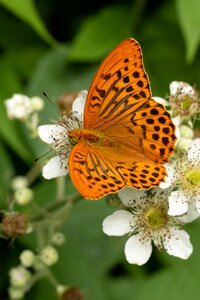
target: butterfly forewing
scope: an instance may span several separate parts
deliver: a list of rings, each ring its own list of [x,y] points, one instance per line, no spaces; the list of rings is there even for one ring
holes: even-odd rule
[[[100,67],[90,87],[86,102],[84,113],[84,127],[87,128],[97,129],[102,131],[106,125],[108,121],[110,126],[112,123],[116,124],[121,118],[125,118],[140,107],[149,99],[151,98],[151,93],[148,78],[144,70],[141,50],[139,44],[133,39],[128,39],[122,43],[109,54]]]

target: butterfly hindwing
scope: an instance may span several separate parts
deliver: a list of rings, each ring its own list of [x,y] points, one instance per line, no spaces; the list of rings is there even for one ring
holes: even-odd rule
[[[122,189],[123,187],[128,186],[134,187],[138,189],[148,189],[151,187],[158,186],[160,182],[164,180],[166,174],[164,166],[152,162],[150,164],[149,160],[141,157],[139,161],[135,160],[120,153],[117,154],[112,148],[106,148],[103,152],[99,149],[84,143],[77,143],[72,150],[70,154],[69,164],[70,168],[70,176],[80,194],[84,195],[85,198],[93,199],[97,199],[107,194],[116,192]],[[109,152],[109,156],[105,155]]]

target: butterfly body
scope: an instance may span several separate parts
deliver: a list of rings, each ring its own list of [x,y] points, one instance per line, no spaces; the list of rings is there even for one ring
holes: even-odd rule
[[[176,138],[174,134],[175,128],[168,113],[163,106],[152,99],[148,77],[144,70],[141,49],[137,41],[133,39],[127,39],[118,46],[106,57],[95,76],[87,96],[84,112],[84,128],[77,128],[68,132],[68,136],[75,145],[71,152],[69,160],[69,166],[70,176],[78,191],[86,198],[93,199],[97,199],[107,194],[115,192],[126,186],[131,186],[138,189],[148,189],[159,185],[164,179],[166,175],[164,164],[170,157],[173,152]]]

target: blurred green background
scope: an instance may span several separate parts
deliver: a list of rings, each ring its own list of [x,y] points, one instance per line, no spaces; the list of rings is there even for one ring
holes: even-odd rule
[[[0,169],[0,208],[6,210],[6,197],[10,190],[10,181],[13,176],[26,174],[35,159],[48,149],[40,141],[32,140],[22,124],[7,119],[3,101],[14,93],[23,93],[29,96],[41,96],[44,90],[53,102],[63,93],[88,89],[99,64],[108,52],[124,39],[132,36],[139,41],[143,50],[145,68],[149,76],[153,95],[163,97],[169,93],[169,83],[174,80],[184,81],[198,86],[200,81],[200,0],[125,0],[68,1],[60,0],[0,0]],[[180,300],[200,299],[200,227],[199,220],[188,226],[194,248],[194,252],[189,260],[184,261],[168,256],[162,252],[155,251],[150,261],[143,268],[127,264],[124,255],[124,244],[127,238],[111,238],[104,235],[101,228],[103,219],[113,211],[103,201],[91,202],[83,200],[74,207],[63,229],[67,242],[60,249],[60,261],[52,269],[62,284],[75,286],[81,289],[86,300],[151,300],[163,299]],[[28,247],[35,250],[34,238],[17,240],[10,248],[7,241],[1,239],[0,248],[0,300],[7,299],[8,275],[9,268],[18,264],[18,257],[21,250]],[[35,201],[40,205],[54,200],[55,182],[42,180],[34,183]],[[51,300],[57,299],[55,291],[46,280],[42,280],[26,295],[26,299]],[[45,124],[58,117],[58,109],[45,100],[45,108],[40,115],[40,124]],[[65,189],[73,190],[68,180]]]

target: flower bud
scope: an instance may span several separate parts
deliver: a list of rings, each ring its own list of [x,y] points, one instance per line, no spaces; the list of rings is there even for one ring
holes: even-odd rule
[[[182,138],[191,139],[193,139],[194,136],[194,132],[192,128],[186,125],[181,125],[180,128],[180,134]]]
[[[192,139],[186,138],[181,138],[178,140],[177,149],[178,151],[182,152],[186,152],[189,148],[193,141]]]
[[[57,246],[60,246],[64,244],[66,240],[64,234],[63,234],[60,232],[55,232],[52,237],[52,243]]]
[[[8,291],[9,297],[9,299],[14,300],[19,300],[23,299],[24,295],[25,294],[23,289],[14,287],[10,286],[12,287],[9,287]]]
[[[41,253],[40,254],[40,259],[44,264],[48,266],[52,266],[54,264],[58,261],[59,257],[58,253],[56,249],[50,245],[42,249]]]
[[[24,250],[20,255],[20,260],[23,266],[28,267],[34,266],[33,265],[35,261],[35,255],[32,251],[28,250]]]
[[[44,106],[44,102],[40,97],[36,96],[35,96],[31,98],[31,106],[33,111],[38,111],[42,110]]]
[[[22,188],[24,189],[20,189],[15,192],[14,197],[15,201],[20,205],[25,205],[29,203],[33,200],[33,190],[32,190],[29,188]]]
[[[16,176],[12,181],[12,186],[13,190],[16,190],[26,188],[28,185],[28,181],[26,177],[24,176]]]
[[[22,266],[17,266],[17,267],[10,269],[9,273],[11,285],[15,287],[24,287],[30,279],[31,278],[31,274],[30,271],[29,271]]]

